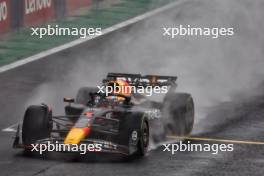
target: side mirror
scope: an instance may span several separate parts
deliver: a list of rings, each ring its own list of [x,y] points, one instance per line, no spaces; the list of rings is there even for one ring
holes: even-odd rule
[[[69,104],[74,103],[75,99],[74,101],[74,98],[72,98],[64,97],[63,101],[69,103]]]

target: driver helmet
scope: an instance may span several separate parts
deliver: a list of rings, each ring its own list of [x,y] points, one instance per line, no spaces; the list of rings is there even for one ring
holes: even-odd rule
[[[130,97],[132,93],[131,86],[126,81],[122,80],[117,80],[115,81],[111,81],[108,83],[107,84],[107,88],[109,93],[115,94],[117,95],[114,95],[108,96],[108,99],[115,99],[121,101],[121,100],[123,101],[126,99],[122,96],[129,97]]]

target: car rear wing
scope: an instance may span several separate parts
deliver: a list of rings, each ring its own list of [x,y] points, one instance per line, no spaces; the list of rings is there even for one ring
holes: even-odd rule
[[[152,75],[147,75],[135,74],[117,73],[108,73],[107,78],[103,80],[103,83],[107,83],[107,82],[119,80],[123,80],[127,82],[132,86],[137,86],[135,87],[141,86],[145,87],[150,86],[160,86],[158,87],[167,86],[176,86],[176,82],[177,78],[176,76],[170,76]]]

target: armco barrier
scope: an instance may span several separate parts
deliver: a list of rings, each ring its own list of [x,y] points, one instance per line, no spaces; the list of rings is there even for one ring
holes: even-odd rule
[[[11,0],[0,0],[0,34],[6,32],[8,32],[10,30],[11,24]]]

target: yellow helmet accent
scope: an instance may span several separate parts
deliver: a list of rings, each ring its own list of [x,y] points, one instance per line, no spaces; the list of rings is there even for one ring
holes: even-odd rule
[[[118,80],[114,81],[110,81],[107,85],[108,88],[112,87],[112,93],[117,94],[123,95],[128,97],[131,96],[132,91],[132,87],[125,81],[121,80]]]

